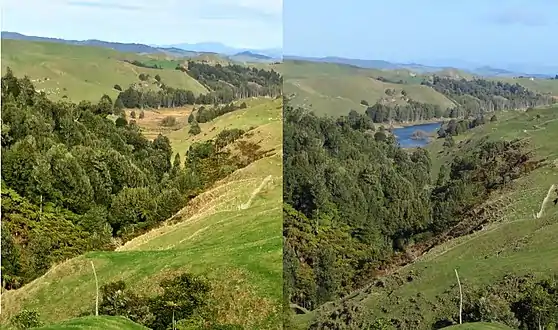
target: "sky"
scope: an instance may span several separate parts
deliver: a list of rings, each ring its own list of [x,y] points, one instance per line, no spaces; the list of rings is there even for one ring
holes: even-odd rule
[[[311,56],[315,57],[336,56],[351,58],[387,60],[394,62],[417,62],[423,64],[430,62],[464,61],[487,65],[503,65],[513,63],[536,63],[540,65],[558,66],[558,0],[343,0],[284,0],[284,39],[283,50],[285,55]]]
[[[278,48],[282,47],[282,0],[57,0],[2,0],[2,16],[1,27],[3,31],[17,32],[29,35],[77,40],[96,39],[117,42],[131,42],[155,45],[165,45],[181,43],[216,42],[239,48],[253,48],[257,49]]]

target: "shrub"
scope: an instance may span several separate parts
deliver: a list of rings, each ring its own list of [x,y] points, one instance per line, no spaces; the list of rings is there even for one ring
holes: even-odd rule
[[[115,123],[117,127],[122,127],[127,125],[127,120],[125,118],[121,117],[120,117],[116,119]]]
[[[143,110],[140,112],[139,119],[143,119],[145,116],[145,114]]]
[[[369,106],[369,105],[368,101],[364,100],[361,100],[360,104],[365,106]]]
[[[27,310],[25,309],[12,317],[11,321],[14,326],[18,329],[27,329],[41,326],[43,324],[40,320],[40,316],[38,312],[34,310]]]
[[[190,135],[197,135],[201,133],[201,129],[197,121],[193,121],[191,124],[189,132]]]
[[[443,144],[444,147],[451,147],[455,146],[455,142],[452,136],[453,135],[446,135],[445,140]]]
[[[496,115],[493,115],[490,120],[492,122],[498,121],[497,120],[497,119]]]
[[[113,88],[119,91],[122,91],[122,87],[120,85],[116,84],[115,84]]]
[[[136,113],[133,109],[130,114],[130,117],[134,119],[136,119]]]
[[[379,131],[375,133],[374,137],[376,141],[385,141],[387,138],[387,136],[385,132],[383,131]]]
[[[220,132],[217,136],[215,140],[215,146],[218,150],[233,142],[239,138],[244,134],[244,131],[240,129],[226,129]]]
[[[163,118],[161,122],[161,125],[167,127],[171,127],[177,124],[176,123],[176,118],[172,116],[168,116],[164,118]]]

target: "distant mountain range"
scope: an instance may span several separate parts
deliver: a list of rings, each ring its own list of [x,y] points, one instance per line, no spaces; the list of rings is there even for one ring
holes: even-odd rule
[[[245,62],[276,62],[284,59],[334,63],[349,65],[365,68],[380,69],[406,69],[421,73],[433,73],[444,70],[457,69],[475,75],[489,77],[515,77],[519,76],[539,78],[550,78],[558,74],[558,66],[547,66],[532,64],[519,64],[509,65],[505,68],[498,68],[469,62],[461,60],[428,60],[420,61],[424,64],[414,63],[397,63],[381,60],[368,60],[337,57],[310,57],[282,55],[282,49],[247,49],[230,47],[221,43],[213,42],[196,43],[192,44],[184,43],[168,45],[149,45],[134,43],[128,43],[110,42],[98,40],[71,40],[24,35],[19,33],[3,31],[0,36],[4,39],[11,39],[62,43],[78,45],[85,45],[110,48],[118,51],[148,54],[163,53],[179,57],[193,57],[205,54],[218,54],[232,61]]]
[[[92,39],[88,40],[69,40],[65,39],[30,36],[15,32],[1,31],[1,39],[10,39],[62,43],[67,44],[103,47],[113,49],[118,51],[145,54],[150,54],[163,53],[175,56],[184,57],[192,57],[204,54],[219,54],[232,60],[250,62],[256,61],[259,62],[272,62],[281,60],[281,49],[256,50],[252,49],[238,49],[218,43],[178,44],[165,46],[149,45],[134,43],[127,43],[111,42]]]
[[[275,49],[260,49],[238,48],[228,46],[221,43],[213,42],[205,42],[203,43],[193,43],[195,44],[184,43],[159,46],[165,48],[175,48],[192,51],[203,52],[208,52],[221,54],[228,55],[236,55],[240,53],[248,53],[262,55],[268,58],[277,59],[282,59],[282,49],[277,48]]]
[[[335,63],[349,65],[365,68],[385,70],[406,69],[421,73],[433,73],[444,70],[453,69],[457,69],[475,75],[489,77],[515,77],[520,76],[538,78],[547,78],[554,77],[558,72],[558,67],[539,67],[539,73],[526,73],[525,71],[496,68],[489,66],[480,66],[476,67],[474,64],[463,61],[454,61],[453,65],[429,65],[414,63],[397,63],[381,60],[373,60],[353,59],[338,57],[308,57],[289,55],[284,55],[283,60],[298,60],[318,62]]]

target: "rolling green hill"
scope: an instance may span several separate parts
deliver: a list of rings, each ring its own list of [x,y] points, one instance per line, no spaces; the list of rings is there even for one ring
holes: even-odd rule
[[[531,274],[535,276],[558,274],[558,242],[554,239],[558,234],[558,208],[550,202],[555,198],[554,188],[558,185],[558,107],[520,111],[507,112],[498,115],[498,120],[475,128],[455,138],[456,146],[449,148],[442,145],[444,141],[438,140],[428,146],[435,168],[448,161],[451,155],[462,155],[485,139],[495,141],[519,139],[525,142],[536,159],[546,159],[543,166],[521,177],[503,189],[492,194],[479,207],[478,217],[486,218],[488,222],[472,233],[448,240],[422,255],[417,256],[414,261],[402,267],[395,267],[363,289],[349,295],[343,300],[362,307],[369,319],[383,318],[400,320],[408,328],[425,329],[441,318],[454,317],[458,314],[459,294],[454,270],[458,270],[465,295],[471,294],[474,290],[502,281],[505,275],[518,275]],[[340,301],[324,305],[314,313],[296,316],[303,328],[315,316],[325,316],[340,308]],[[464,325],[450,329],[490,329],[489,325]]]
[[[400,95],[396,96],[389,96],[385,94],[386,89],[395,89],[398,95],[404,89],[407,93],[408,98],[421,102],[437,104],[444,108],[452,107],[453,103],[443,95],[428,87],[420,85],[421,77],[411,76],[412,72],[405,70],[389,71],[366,69],[343,65],[300,61],[284,61],[283,65],[284,83],[284,93],[289,96],[296,95],[292,99],[293,104],[310,106],[318,114],[330,115],[335,116],[346,114],[352,109],[362,112],[367,108],[360,104],[362,99],[373,105],[382,99],[389,104],[403,104],[407,103],[405,98]],[[379,76],[385,78],[389,81],[397,81],[401,80],[409,82],[408,84],[397,84],[378,80]]]
[[[423,74],[404,69],[391,70],[367,69],[341,64],[312,62],[297,60],[288,60],[283,62],[282,67],[284,78],[284,95],[291,96],[293,105],[303,105],[309,107],[317,114],[336,116],[346,114],[352,109],[363,113],[367,107],[361,104],[362,99],[371,105],[380,101],[387,105],[405,105],[409,99],[419,102],[438,105],[443,109],[454,107],[455,103],[446,96],[430,87],[421,85],[423,80],[432,76],[432,74]],[[513,84],[517,83],[535,92],[554,95],[558,98],[558,80],[538,79],[531,80],[527,78],[516,79],[508,78],[491,78],[488,80],[507,82]],[[454,69],[446,69],[435,73],[436,76],[454,79],[474,79],[473,75]],[[395,90],[394,94],[386,94],[387,89]],[[407,95],[402,95],[403,89]]]
[[[2,39],[2,52],[1,56],[2,74],[8,66],[17,75],[28,75],[38,90],[43,90],[50,96],[56,99],[62,98],[65,94],[70,100],[78,102],[82,100],[98,101],[102,95],[106,94],[115,99],[119,92],[113,88],[116,83],[126,89],[131,83],[140,83],[138,77],[140,73],[148,74],[152,77],[159,74],[163,82],[172,87],[190,90],[195,94],[206,93],[206,88],[190,76],[171,67],[165,67],[161,70],[135,66],[123,60],[136,61],[148,63],[156,62],[157,57],[143,56],[130,53],[122,53],[106,48],[87,46],[79,46],[47,42],[37,42]],[[149,87],[154,83],[149,81]]]
[[[267,151],[266,156],[236,171],[190,201],[187,206],[159,227],[120,246],[116,251],[90,252],[54,266],[44,275],[19,289],[5,292],[2,296],[3,309],[0,318],[5,325],[9,318],[23,309],[36,309],[43,321],[50,324],[93,312],[95,301],[95,283],[91,266],[93,261],[100,285],[117,280],[125,280],[133,290],[143,294],[155,294],[160,280],[178,272],[185,271],[206,275],[212,284],[212,303],[216,307],[218,320],[224,323],[238,324],[250,329],[280,329],[282,244],[281,237],[282,160],[281,99],[251,100],[248,108],[219,117],[203,126],[198,142],[214,138],[212,129],[243,128],[249,132],[228,147],[232,152],[239,151],[249,141]],[[93,322],[89,319],[68,321],[77,329],[87,329],[87,323]],[[191,141],[170,138],[172,144],[181,143],[185,149]]]

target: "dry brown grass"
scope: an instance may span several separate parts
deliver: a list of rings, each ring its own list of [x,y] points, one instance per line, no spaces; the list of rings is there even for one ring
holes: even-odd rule
[[[168,134],[173,131],[181,129],[188,125],[187,119],[193,109],[193,106],[186,106],[184,107],[169,109],[149,109],[143,110],[145,117],[139,120],[139,116],[142,110],[140,109],[129,109],[125,110],[128,120],[135,120],[137,124],[141,127],[143,134],[149,139],[153,139],[159,135],[157,134]],[[176,118],[176,125],[172,127],[165,127],[161,126],[161,121],[167,116],[172,116]],[[130,114],[133,110],[136,114],[136,118],[131,118]]]

